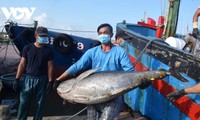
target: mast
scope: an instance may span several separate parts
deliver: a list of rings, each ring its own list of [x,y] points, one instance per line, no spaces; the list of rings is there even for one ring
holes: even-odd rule
[[[175,36],[177,27],[178,19],[179,12],[180,2],[182,0],[169,0],[168,5],[168,11],[166,17],[166,25],[164,31],[164,37],[165,39],[172,36]]]

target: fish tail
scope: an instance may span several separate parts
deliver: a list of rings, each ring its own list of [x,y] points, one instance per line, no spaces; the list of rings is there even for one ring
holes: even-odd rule
[[[152,81],[157,79],[161,79],[171,74],[169,71],[163,70],[157,70],[155,71],[147,71],[146,74],[143,75],[143,79],[147,79],[152,80]]]

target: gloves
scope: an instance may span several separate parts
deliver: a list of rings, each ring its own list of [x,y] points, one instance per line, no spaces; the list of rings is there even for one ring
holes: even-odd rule
[[[20,91],[19,90],[19,82],[20,78],[16,78],[13,83],[13,90],[16,92]]]
[[[178,99],[182,97],[187,94],[184,90],[183,88],[183,90],[179,90],[174,92],[172,92],[167,95],[167,99],[169,99],[169,100],[174,102]]]
[[[144,89],[148,87],[151,83],[152,82],[148,79],[142,79],[140,85],[138,86],[140,89]]]
[[[51,90],[53,83],[53,81],[49,81],[47,85],[46,91],[47,91],[48,94]]]
[[[192,32],[192,34],[194,38],[198,38],[196,37],[199,36],[199,32],[198,28],[194,28]]]
[[[55,80],[53,86],[53,88],[56,92],[57,90],[57,88],[61,82],[62,81]]]

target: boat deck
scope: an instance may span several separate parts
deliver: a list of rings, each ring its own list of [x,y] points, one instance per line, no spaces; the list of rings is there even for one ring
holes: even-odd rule
[[[68,116],[47,116],[43,117],[43,120],[87,120],[87,116],[86,115],[83,115],[79,116],[74,116],[76,117]],[[118,120],[149,120],[146,118],[141,116],[137,113],[134,113],[132,114],[128,112],[121,112],[119,117]],[[29,116],[27,120],[33,120],[33,117],[31,116]],[[11,118],[9,119],[11,120],[18,120],[14,117],[13,117]]]

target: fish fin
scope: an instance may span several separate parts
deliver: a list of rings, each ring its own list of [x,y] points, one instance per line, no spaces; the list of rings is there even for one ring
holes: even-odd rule
[[[183,82],[189,82],[189,80],[188,80],[181,75],[180,72],[176,71],[172,69],[170,69],[171,73],[171,75],[178,79],[179,80]]]
[[[94,68],[86,71],[79,75],[79,76],[75,79],[79,81],[83,79],[96,71],[102,67],[96,67],[98,68]]]
[[[171,72],[171,70],[159,69],[159,71],[163,71],[166,72],[166,76],[169,75],[171,75],[172,70]]]

